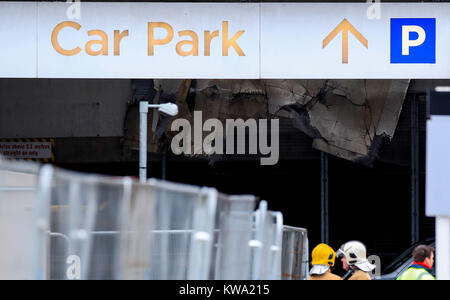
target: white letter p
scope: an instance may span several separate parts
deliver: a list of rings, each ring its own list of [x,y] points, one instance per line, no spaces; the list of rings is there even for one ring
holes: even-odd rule
[[[423,28],[419,26],[402,26],[402,55],[409,55],[409,48],[411,47],[415,47],[423,44],[426,38],[426,34]],[[415,40],[409,40],[409,33],[411,32],[415,32],[418,34],[418,38]]]

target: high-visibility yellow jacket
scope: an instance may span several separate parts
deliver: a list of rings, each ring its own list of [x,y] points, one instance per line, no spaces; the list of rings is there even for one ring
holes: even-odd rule
[[[397,280],[435,280],[434,276],[433,276],[429,273],[429,269],[422,265],[415,263],[412,264],[412,265],[397,278]]]

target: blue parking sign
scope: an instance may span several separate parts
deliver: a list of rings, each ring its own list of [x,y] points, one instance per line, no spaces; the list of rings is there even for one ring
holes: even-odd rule
[[[436,64],[436,18],[391,18],[391,63],[423,63]]]

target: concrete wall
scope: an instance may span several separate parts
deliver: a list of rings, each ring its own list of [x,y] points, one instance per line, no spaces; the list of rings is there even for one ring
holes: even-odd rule
[[[0,79],[0,138],[29,138],[50,137],[54,138],[77,137],[104,137],[123,136],[123,127],[127,104],[131,99],[132,95],[131,80],[106,80],[98,79],[94,80],[50,79]]]

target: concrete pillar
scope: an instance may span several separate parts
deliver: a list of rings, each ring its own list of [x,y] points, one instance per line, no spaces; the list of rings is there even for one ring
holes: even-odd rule
[[[438,280],[450,280],[450,216],[440,216],[436,218],[436,236],[437,240],[436,245],[436,275]]]

